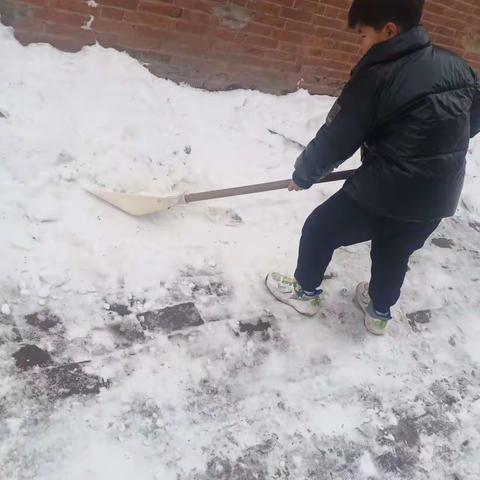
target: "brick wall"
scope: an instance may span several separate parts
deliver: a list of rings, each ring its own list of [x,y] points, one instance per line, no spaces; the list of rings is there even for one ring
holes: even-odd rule
[[[359,59],[357,37],[346,28],[346,16],[352,0],[0,0],[0,12],[3,24],[14,26],[16,38],[25,44],[32,42],[49,42],[61,50],[75,51],[85,45],[97,42],[105,46],[127,51],[132,55],[147,63],[150,70],[160,76],[210,89],[226,89],[240,87],[254,88],[275,93],[292,91],[300,86],[316,93],[336,93],[348,77],[351,67]],[[427,0],[424,22],[435,42],[464,56],[480,72],[480,0]]]

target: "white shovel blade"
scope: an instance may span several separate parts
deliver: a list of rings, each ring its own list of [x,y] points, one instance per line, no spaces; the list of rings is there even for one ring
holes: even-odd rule
[[[88,192],[101,199],[107,202],[130,215],[139,216],[150,214],[165,210],[177,205],[186,203],[183,195],[164,197],[146,194],[133,194],[117,192],[103,189],[85,188]]]

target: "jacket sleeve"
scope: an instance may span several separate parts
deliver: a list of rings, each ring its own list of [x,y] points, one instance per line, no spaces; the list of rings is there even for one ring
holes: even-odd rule
[[[329,113],[325,123],[318,132],[314,139],[310,142],[295,163],[295,170],[292,177],[296,184],[305,189],[329,174],[335,168],[352,156],[360,147],[370,133],[375,122],[375,100],[378,89],[378,82],[372,73],[363,71],[354,75],[345,87]]]
[[[476,84],[476,90],[474,94],[474,98],[470,115],[471,119],[470,123],[471,127],[471,133],[470,137],[472,138],[480,132],[480,79],[477,79]]]

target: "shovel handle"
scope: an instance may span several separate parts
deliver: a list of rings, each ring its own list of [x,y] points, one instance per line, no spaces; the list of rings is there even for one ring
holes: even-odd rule
[[[248,194],[264,192],[288,188],[287,187],[291,180],[287,179],[288,180],[275,181],[239,187],[215,190],[189,194],[185,194],[185,202],[188,203],[212,199],[223,198],[233,196],[238,196]],[[322,183],[348,179],[347,178],[356,170],[346,170],[344,171],[334,172],[315,183]]]

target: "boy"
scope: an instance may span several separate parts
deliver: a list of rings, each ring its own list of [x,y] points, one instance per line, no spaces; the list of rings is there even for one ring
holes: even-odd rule
[[[420,24],[424,0],[354,0],[349,13],[349,27],[360,33],[363,57],[353,70],[351,78],[326,118],[326,122],[297,160],[289,190],[307,189],[355,153],[358,148],[362,148],[362,164],[338,192],[316,209],[307,219],[302,231],[297,268],[294,278],[275,272],[267,275],[266,286],[275,297],[303,314],[314,315],[319,307],[320,283],[336,248],[371,240],[371,280],[357,285],[355,298],[365,314],[365,326],[373,334],[380,335],[384,333],[391,318],[390,309],[398,300],[411,254],[421,248],[443,218],[454,215],[463,185],[466,155],[470,139],[480,131],[480,85],[474,71],[460,58],[445,50],[431,46],[426,30]]]

